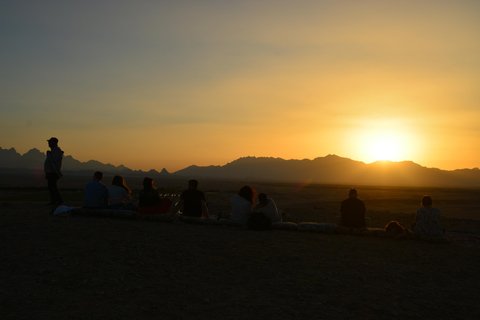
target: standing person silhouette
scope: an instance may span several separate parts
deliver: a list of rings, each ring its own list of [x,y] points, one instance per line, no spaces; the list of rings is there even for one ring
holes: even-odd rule
[[[57,186],[57,181],[63,176],[62,171],[62,164],[63,156],[64,152],[58,147],[58,138],[53,137],[48,140],[48,144],[51,150],[47,151],[47,156],[44,163],[44,169],[47,181],[48,181],[48,187],[50,195],[50,201],[49,205],[59,205],[63,204],[63,201]]]

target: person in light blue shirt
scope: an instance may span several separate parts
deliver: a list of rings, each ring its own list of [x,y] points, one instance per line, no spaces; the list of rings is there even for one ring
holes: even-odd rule
[[[99,171],[95,172],[93,177],[93,181],[89,183],[85,186],[84,193],[83,208],[92,209],[103,209],[108,207],[108,188],[100,182],[103,180],[103,173]]]

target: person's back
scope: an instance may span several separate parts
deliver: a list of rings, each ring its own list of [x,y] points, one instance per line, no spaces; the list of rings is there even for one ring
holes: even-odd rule
[[[357,228],[361,228],[366,226],[365,217],[366,208],[364,202],[357,198],[357,193],[355,189],[351,189],[349,193],[349,198],[341,202],[341,221],[342,225],[346,227]]]
[[[439,209],[432,207],[433,201],[430,196],[424,196],[422,199],[422,207],[417,210],[416,217],[416,221],[415,225],[413,229],[414,233],[423,235],[432,236],[443,236],[443,228],[441,222],[441,213]]]
[[[233,221],[246,224],[248,219],[248,216],[252,213],[253,205],[255,197],[255,191],[251,186],[245,185],[240,189],[238,194],[233,197],[232,202],[232,206],[230,215],[229,219]]]
[[[84,193],[83,208],[104,208],[108,207],[108,188],[99,181],[92,181],[85,186]]]
[[[280,222],[282,219],[281,214],[279,213],[275,203],[272,198],[267,198],[266,194],[261,193],[258,197],[260,203],[258,204],[254,207],[254,211],[257,212],[265,214],[265,216],[271,220],[271,222]]]
[[[145,207],[154,206],[158,205],[161,201],[161,199],[157,190],[152,188],[150,189],[142,189],[139,193],[139,207]]]
[[[181,198],[183,201],[183,215],[187,216],[198,217],[202,217],[202,201],[205,201],[205,196],[203,192],[196,189],[189,189],[182,192]]]
[[[127,201],[131,201],[131,198],[127,191],[122,187],[115,185],[113,185],[108,188],[108,192],[110,201],[110,205],[114,205],[123,204]]]
[[[171,204],[171,200],[167,198],[161,199],[157,189],[155,188],[153,179],[149,177],[145,177],[143,181],[143,189],[139,193],[138,213],[143,214],[162,214],[167,213],[170,209]]]
[[[103,173],[99,172],[95,172],[94,176],[94,180],[86,184],[84,191],[84,198],[82,206],[85,208],[95,209],[108,208],[108,188],[103,184],[101,182],[103,178]]]

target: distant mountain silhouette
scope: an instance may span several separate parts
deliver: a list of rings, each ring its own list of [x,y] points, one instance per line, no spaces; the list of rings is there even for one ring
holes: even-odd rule
[[[63,171],[73,171],[84,172],[89,175],[94,171],[100,170],[104,172],[127,175],[146,175],[166,178],[170,177],[199,178],[206,178],[226,180],[262,181],[295,182],[307,182],[323,184],[370,185],[405,186],[471,187],[480,187],[480,169],[462,169],[450,171],[424,167],[411,161],[394,162],[390,161],[379,161],[369,164],[333,155],[313,159],[293,160],[285,160],[280,158],[262,157],[243,157],[221,166],[199,166],[193,165],[170,174],[165,168],[160,173],[155,170],[151,170],[147,172],[132,170],[122,165],[104,164],[95,160],[81,162],[70,156],[64,157]],[[0,148],[0,169],[37,169],[42,168],[46,154],[34,148],[23,155],[18,154],[13,148],[7,150]]]
[[[204,167],[192,166],[175,172],[174,174],[192,177],[205,177],[221,179],[238,179],[256,181],[308,182],[326,184],[369,185],[414,186],[470,187],[480,187],[480,172],[479,168],[449,171],[432,168],[427,168],[410,161],[395,162],[389,161],[379,161],[369,164],[333,155],[328,155],[310,160],[286,160],[278,158],[257,157],[246,157],[238,159],[223,166],[208,166]]]
[[[5,169],[34,169],[43,168],[43,164],[46,156],[46,154],[34,148],[23,155],[21,155],[13,148],[7,150],[0,148],[0,168]],[[82,162],[73,158],[72,156],[68,155],[64,157],[63,164],[63,171],[77,171],[81,172],[83,171],[88,172],[89,175],[96,171],[124,174],[133,174],[137,173],[146,174],[142,171],[135,171],[124,166],[123,165],[117,166],[110,164],[104,164],[95,160],[90,160],[86,162]],[[157,175],[159,174],[156,170],[152,170],[147,173]],[[162,175],[169,174],[167,170],[162,170]]]

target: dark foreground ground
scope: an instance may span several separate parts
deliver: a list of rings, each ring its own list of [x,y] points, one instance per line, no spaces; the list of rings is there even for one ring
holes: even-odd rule
[[[184,224],[178,221],[172,223],[78,216],[52,216],[48,207],[39,204],[12,202],[1,206],[0,223],[0,248],[2,255],[0,270],[0,319],[307,319],[478,319],[480,312],[480,252],[478,247],[470,247],[460,244],[444,244],[343,235],[329,235],[277,230],[258,232],[228,227]]]
[[[46,206],[45,190],[5,188],[0,191],[0,319],[419,319],[478,319],[480,315],[480,249],[477,241],[457,241],[447,244],[344,235],[330,235],[278,230],[259,232],[222,226],[192,225],[176,221],[172,223],[68,215],[52,216],[50,207]],[[367,205],[374,227],[383,227],[389,220],[398,220],[408,225],[423,193],[431,193],[445,217],[444,226],[448,230],[480,235],[478,192],[474,190],[387,188],[357,188]],[[256,184],[255,188],[272,196],[280,207],[288,212],[293,221],[333,222],[338,210],[338,202],[348,191],[348,187],[323,186],[300,188],[293,185]],[[203,182],[212,213],[228,212],[229,201],[239,184],[211,184]],[[68,205],[80,205],[81,193],[73,184],[64,194]]]

